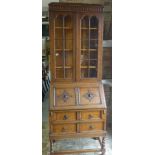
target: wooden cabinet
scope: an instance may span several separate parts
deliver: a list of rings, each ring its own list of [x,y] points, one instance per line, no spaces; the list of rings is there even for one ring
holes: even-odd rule
[[[82,4],[70,3],[50,3],[49,6],[50,39],[51,61],[51,70],[52,76],[50,90],[49,122],[50,136],[50,149],[51,154],[57,153],[52,150],[52,143],[56,140],[66,138],[76,138],[83,137],[98,138],[100,142],[101,146],[100,152],[105,153],[103,147],[106,130],[106,106],[105,99],[104,90],[103,86],[101,82],[102,76],[102,51],[103,29],[103,6],[99,5]],[[83,152],[89,152],[91,150],[83,150]],[[65,152],[61,152],[61,154],[65,154]],[[80,152],[76,151],[78,153],[82,152],[80,149]],[[74,152],[68,151],[71,153],[76,153]]]
[[[102,6],[88,5],[91,10],[91,6],[95,11],[91,12],[74,10],[73,5],[69,4],[68,5],[55,3],[49,5],[50,9],[50,19],[49,17],[50,23],[51,52],[52,58],[52,81],[68,81],[85,80],[83,81],[102,79],[102,55],[103,21],[103,15],[101,10],[97,12],[97,7],[102,10]],[[82,7],[87,8],[87,5],[79,5],[79,10],[81,6]],[[60,6],[62,6],[62,11],[59,7],[60,11],[55,9]],[[96,6],[96,12],[95,8]],[[74,6],[75,8],[75,3]]]

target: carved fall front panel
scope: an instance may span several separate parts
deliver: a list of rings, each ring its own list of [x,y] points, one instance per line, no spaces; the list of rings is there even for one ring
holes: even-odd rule
[[[80,104],[84,105],[89,104],[87,105],[92,104],[101,104],[100,96],[99,91],[99,89],[97,88],[80,88]]]
[[[59,88],[61,89],[56,89],[56,97],[55,95],[56,101],[56,106],[68,106],[75,105],[76,104],[75,89],[73,88],[69,88],[63,89]]]

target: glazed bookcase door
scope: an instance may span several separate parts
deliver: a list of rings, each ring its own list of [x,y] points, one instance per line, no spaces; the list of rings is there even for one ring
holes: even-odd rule
[[[75,67],[74,62],[75,64],[74,57],[75,57],[74,54],[75,53],[74,46],[74,19],[75,21],[74,16],[73,14],[66,14],[60,13],[62,14],[56,14],[54,17],[53,23],[53,28],[52,30],[53,34],[51,34],[51,42],[53,42],[52,51],[52,53],[53,61],[51,65],[53,65],[53,71],[52,69],[53,75],[52,80],[57,81],[72,81],[74,78],[74,73]]]
[[[80,45],[78,51],[79,56],[78,57],[79,60],[77,64],[78,69],[77,69],[80,74],[78,74],[78,80],[92,80],[101,79],[101,75],[102,57],[102,37],[100,23],[100,16],[96,15],[93,15],[88,14],[84,15],[81,15],[79,18],[79,30],[80,34],[79,36],[79,40],[78,44]]]

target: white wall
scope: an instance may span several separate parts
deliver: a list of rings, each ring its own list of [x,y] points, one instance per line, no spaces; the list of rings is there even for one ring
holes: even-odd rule
[[[43,10],[41,11],[47,11],[48,7],[48,4],[52,2],[59,2],[59,0],[42,0],[42,6]]]
[[[104,2],[104,0],[60,0],[60,2],[64,2],[75,3],[83,3],[96,4],[103,4]]]

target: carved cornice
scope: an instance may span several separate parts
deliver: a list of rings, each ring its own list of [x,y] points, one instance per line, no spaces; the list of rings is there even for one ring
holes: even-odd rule
[[[50,12],[55,11],[70,11],[74,12],[72,11],[77,12],[92,12],[99,13],[103,13],[103,7],[102,5],[92,4],[94,5],[90,4],[86,4],[74,3],[50,3],[49,6],[49,10]]]

